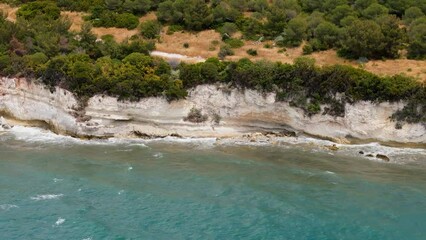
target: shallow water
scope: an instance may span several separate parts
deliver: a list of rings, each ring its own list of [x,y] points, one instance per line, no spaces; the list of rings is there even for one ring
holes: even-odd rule
[[[216,145],[211,141],[130,141],[120,140],[98,141],[81,141],[48,133],[35,129],[17,128],[13,131],[0,135],[0,239],[352,239],[426,239],[426,151],[422,149],[398,149],[383,147],[376,144],[353,146],[340,146],[341,150],[333,153],[313,145],[307,140],[283,143],[278,146]],[[391,163],[360,157],[358,153],[360,149],[367,151],[383,151],[391,157]]]

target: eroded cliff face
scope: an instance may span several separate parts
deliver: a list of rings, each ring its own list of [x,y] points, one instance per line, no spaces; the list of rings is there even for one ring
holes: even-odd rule
[[[334,117],[326,115],[316,115],[310,118],[304,115],[302,110],[290,107],[288,103],[275,101],[275,94],[262,95],[258,92],[250,90],[242,91],[238,90],[224,91],[214,85],[207,85],[199,86],[192,90],[186,100],[175,101],[170,103],[162,98],[147,98],[137,102],[121,102],[115,98],[99,95],[91,98],[84,109],[79,106],[78,102],[70,92],[59,88],[52,92],[43,86],[23,79],[1,78],[0,83],[0,112],[7,113],[17,119],[24,120],[35,120],[47,122],[56,132],[82,137],[129,137],[178,135],[185,137],[237,137],[247,133],[275,130],[290,129],[303,133],[339,140],[343,140],[349,136],[359,139],[401,142],[406,143],[426,143],[426,129],[420,124],[406,124],[399,130],[395,129],[395,122],[390,121],[389,117],[398,109],[403,107],[403,103],[393,104],[388,103],[374,104],[367,102],[362,102],[352,105],[346,104],[346,117]],[[200,123],[190,123],[183,120],[194,106],[209,116],[208,122]],[[219,125],[212,120],[214,115],[221,115],[221,120]]]

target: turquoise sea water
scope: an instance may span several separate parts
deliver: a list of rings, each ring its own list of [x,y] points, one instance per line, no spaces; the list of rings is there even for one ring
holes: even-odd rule
[[[22,129],[0,135],[0,239],[221,239],[426,239],[426,150],[404,150],[385,148],[375,145],[344,147],[338,153],[332,153],[310,144],[281,144],[277,146],[215,145],[210,141],[182,141],[178,142],[156,141],[145,142],[127,141],[79,141],[38,131]],[[391,156],[391,164],[360,157],[357,151],[373,149],[384,151]]]

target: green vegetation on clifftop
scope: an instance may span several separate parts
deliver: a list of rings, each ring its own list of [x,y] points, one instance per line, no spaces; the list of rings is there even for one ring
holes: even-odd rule
[[[185,98],[188,90],[201,84],[210,84],[221,83],[232,88],[253,89],[264,92],[275,92],[278,101],[288,101],[291,105],[303,109],[307,115],[324,114],[343,117],[345,103],[353,103],[363,100],[376,102],[391,101],[404,101],[407,105],[392,117],[399,122],[417,122],[426,123],[426,87],[413,79],[403,75],[389,76],[378,76],[363,70],[341,65],[317,67],[311,58],[298,58],[293,65],[265,61],[253,62],[248,59],[242,59],[237,62],[228,62],[212,58],[203,63],[191,64],[181,64],[174,70],[163,60],[149,56],[149,52],[155,49],[155,43],[137,37],[119,44],[109,35],[98,40],[91,32],[91,26],[87,23],[78,34],[68,31],[70,24],[59,17],[56,5],[49,1],[36,1],[22,6],[17,14],[18,18],[16,23],[8,22],[4,17],[0,17],[0,75],[5,76],[22,76],[32,79],[39,79],[53,90],[55,86],[66,88],[83,99],[98,94],[105,94],[132,101],[151,96],[164,96],[170,101]],[[398,21],[395,17],[384,15],[371,20],[354,20],[348,26],[344,35],[346,45],[342,45],[341,51],[348,55],[373,57],[377,55],[394,58],[399,48],[401,31],[395,27]],[[341,29],[332,24],[321,20],[321,14],[313,13],[306,18],[317,16],[316,27],[311,29],[317,42],[315,46],[311,41],[313,48],[327,49],[339,38]],[[419,27],[410,38],[418,40],[416,44],[421,46],[424,42],[419,40],[417,34],[421,34],[424,22],[418,10],[412,10],[412,17],[404,19]],[[146,38],[155,38],[159,28],[159,22],[148,22],[140,28]],[[295,16],[280,27],[294,28],[292,35],[305,27],[304,20]],[[203,28],[205,23],[183,23],[186,27]],[[224,56],[234,53],[231,48],[222,47],[220,53]],[[240,41],[229,37],[228,43],[234,47],[240,47]],[[232,35],[234,26],[228,24],[221,30]],[[280,28],[279,21],[271,25],[261,27],[269,30]],[[287,40],[282,36],[283,45],[289,43],[294,45],[302,39]],[[246,26],[248,20],[239,18],[237,25]],[[297,7],[296,13],[309,8],[309,4]],[[266,7],[260,3],[251,5],[255,9]],[[362,1],[356,1],[355,8],[362,8]],[[365,14],[369,16],[376,16],[370,8]],[[424,54],[421,47],[410,50]],[[358,46],[357,38],[363,39],[363,43]],[[171,1],[167,1],[159,4],[159,9],[164,5]],[[239,9],[238,4],[227,10]],[[271,12],[280,10],[267,7]],[[312,24],[307,24],[307,33]],[[213,3],[208,8],[203,10],[210,11]],[[282,1],[288,4],[292,1]]]

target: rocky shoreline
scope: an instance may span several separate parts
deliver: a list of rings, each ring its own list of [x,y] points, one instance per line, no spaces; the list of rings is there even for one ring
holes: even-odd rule
[[[138,102],[124,102],[112,97],[99,95],[90,98],[86,106],[82,106],[72,93],[63,89],[57,88],[52,92],[44,86],[23,78],[11,78],[1,77],[0,82],[0,114],[7,118],[29,123],[45,124],[49,129],[57,133],[86,139],[97,138],[162,138],[167,136],[205,138],[246,138],[258,142],[263,138],[306,135],[333,141],[337,143],[366,142],[394,142],[400,144],[426,146],[426,128],[421,124],[404,124],[401,129],[395,129],[395,123],[390,120],[392,113],[403,107],[403,103],[385,103],[375,104],[368,102],[360,102],[352,105],[346,104],[346,114],[343,118],[324,115],[306,116],[302,110],[295,108],[284,102],[276,102],[274,94],[264,94],[251,90],[228,89],[218,85],[203,85],[191,90],[188,99],[170,102],[160,97],[143,99]],[[196,107],[205,118],[205,122],[199,123],[184,121],[190,111]]]

